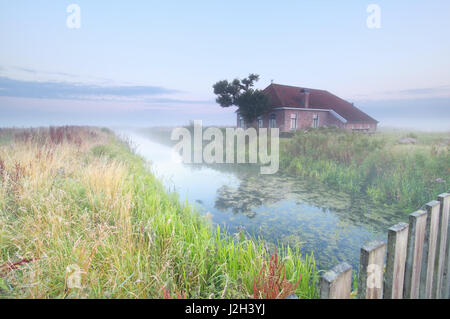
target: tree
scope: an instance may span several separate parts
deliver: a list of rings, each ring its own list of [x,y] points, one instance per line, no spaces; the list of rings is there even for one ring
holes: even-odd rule
[[[262,90],[254,89],[254,83],[259,80],[259,75],[251,74],[248,77],[241,80],[235,79],[231,82],[224,80],[220,81],[213,85],[214,92],[217,96],[216,102],[222,107],[237,106],[239,113],[247,123],[252,123],[260,116],[268,112],[271,108],[268,97]]]

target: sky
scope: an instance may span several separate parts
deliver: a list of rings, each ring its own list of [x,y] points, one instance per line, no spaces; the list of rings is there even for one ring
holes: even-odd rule
[[[27,126],[68,124],[152,126],[184,124],[191,120],[202,120],[207,124],[230,125],[235,123],[235,109],[218,107],[211,86],[221,79],[242,78],[253,72],[262,76],[256,87],[262,89],[272,82],[327,90],[351,102],[380,121],[380,126],[397,126],[450,131],[450,0],[411,1],[400,0],[394,1],[327,1],[323,0],[309,1],[234,1],[114,1],[62,0],[12,1],[0,0],[0,126]],[[80,28],[69,28],[67,7],[75,3],[80,9]],[[380,7],[380,28],[368,28],[367,19],[374,13],[366,11],[371,3]]]

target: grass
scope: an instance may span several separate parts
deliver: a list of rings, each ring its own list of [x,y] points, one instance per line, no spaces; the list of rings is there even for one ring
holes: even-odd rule
[[[215,228],[188,204],[180,204],[176,194],[166,192],[161,183],[150,173],[147,162],[132,152],[128,144],[118,140],[108,130],[85,127],[63,127],[25,130],[11,129],[0,129],[0,297],[24,298],[250,298],[254,293],[254,288],[264,266],[270,263],[272,254],[261,239],[236,240],[220,227]],[[288,247],[279,247],[277,251],[284,270],[286,280],[295,286],[302,277],[294,292],[301,298],[316,298],[318,276],[313,256],[303,256]],[[283,286],[289,286],[284,280]]]
[[[408,212],[417,209],[441,193],[448,191],[450,184],[450,133],[440,133],[406,132],[401,131],[379,132],[372,135],[358,134],[336,129],[323,129],[298,131],[291,139],[283,140],[281,145],[280,166],[285,172],[304,178],[311,178],[325,183],[333,187],[355,194],[366,194],[373,202],[386,205],[395,206]],[[416,139],[415,144],[402,144],[398,141],[406,137]]]

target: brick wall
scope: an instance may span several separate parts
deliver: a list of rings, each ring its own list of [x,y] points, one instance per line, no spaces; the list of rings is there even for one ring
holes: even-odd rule
[[[268,128],[270,119],[272,114],[275,114],[276,118],[276,124],[280,131],[281,132],[292,132],[291,127],[291,115],[296,113],[297,119],[297,129],[313,127],[313,122],[314,116],[318,115],[319,127],[324,126],[330,127],[334,126],[351,130],[357,130],[373,132],[376,131],[377,124],[365,123],[344,123],[331,113],[325,110],[308,110],[300,109],[296,110],[286,109],[281,110],[274,110],[262,116],[264,128]],[[247,127],[252,126],[257,128],[257,120],[251,125],[247,125]],[[239,127],[239,115],[237,115],[237,127]]]
[[[359,122],[357,123],[347,123],[345,127],[346,129],[356,131],[362,131],[375,132],[377,128],[377,124],[373,123],[369,123]]]

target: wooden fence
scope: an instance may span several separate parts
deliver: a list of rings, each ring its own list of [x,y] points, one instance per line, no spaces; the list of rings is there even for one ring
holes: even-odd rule
[[[357,297],[361,299],[435,299],[450,299],[450,229],[449,225],[450,205],[450,193],[440,194],[437,199],[426,204],[424,210],[419,210],[409,216],[409,224],[400,223],[388,229],[388,243],[376,241],[363,246],[361,250]],[[338,265],[323,275],[320,279],[320,298],[339,299],[350,299],[353,276],[352,267],[345,262]]]

